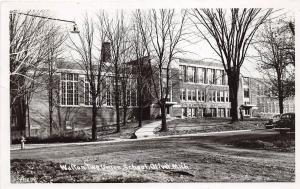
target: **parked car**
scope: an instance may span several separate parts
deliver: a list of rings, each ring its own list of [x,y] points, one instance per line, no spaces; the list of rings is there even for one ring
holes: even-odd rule
[[[270,129],[274,128],[277,123],[279,120],[281,115],[280,114],[273,116],[265,125],[266,129]]]
[[[275,126],[275,130],[280,131],[282,133],[289,131],[294,132],[295,132],[295,113],[285,113],[281,115],[279,120],[277,122]]]

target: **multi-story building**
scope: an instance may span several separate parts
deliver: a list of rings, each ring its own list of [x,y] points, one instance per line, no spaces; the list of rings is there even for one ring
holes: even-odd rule
[[[243,94],[242,99],[243,104],[242,105],[242,111],[245,117],[256,117],[269,118],[275,115],[280,114],[279,108],[279,104],[278,99],[274,98],[270,93],[269,87],[263,80],[258,78],[242,77]],[[292,96],[285,99],[284,100],[284,113],[291,112],[295,112],[294,97]]]
[[[217,117],[230,117],[229,89],[226,75],[222,64],[212,63],[196,60],[178,59],[177,64],[179,65],[180,73],[180,99],[179,103],[182,111],[181,116],[184,117],[202,117],[206,116]]]
[[[227,77],[222,64],[179,58],[172,62],[172,66],[171,70],[174,75],[171,80],[172,85],[166,105],[166,110],[167,116],[199,118],[204,117],[230,117],[230,110],[231,106],[229,96],[229,90]],[[85,72],[76,64],[68,62],[62,62],[57,65],[56,81],[58,81],[56,93],[58,98],[55,105],[54,118],[54,127],[66,129],[76,129],[90,128],[91,124],[91,105],[89,89],[89,84],[86,78]],[[278,103],[266,95],[266,86],[261,80],[247,77],[241,77],[238,95],[240,112],[246,117],[269,117],[279,112]],[[30,107],[30,123],[33,135],[47,135],[48,131],[49,119],[48,99],[46,91],[34,95]],[[110,125],[115,123],[116,117],[113,87],[114,74],[107,74],[106,83],[107,88],[102,92],[103,100],[99,109],[97,121],[99,125]],[[127,90],[126,97],[128,108],[128,119],[138,117],[137,97],[136,78],[133,77],[129,83],[133,83]],[[160,116],[160,109],[155,100],[148,95],[147,103],[143,108],[143,119],[154,119]],[[285,111],[294,111],[293,97],[285,101]],[[134,67],[135,63],[133,61],[127,64]],[[143,68],[147,71],[147,67]],[[120,113],[123,113],[121,109]]]

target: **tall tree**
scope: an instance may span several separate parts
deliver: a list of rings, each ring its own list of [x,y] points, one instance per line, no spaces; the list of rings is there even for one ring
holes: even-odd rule
[[[122,97],[121,99],[122,89],[121,85],[122,79],[121,80],[122,70],[122,65],[126,59],[127,54],[129,49],[129,40],[128,36],[129,28],[125,23],[124,11],[117,11],[115,18],[110,18],[104,14],[98,16],[98,18],[104,18],[103,27],[104,27],[106,40],[110,43],[111,47],[111,60],[113,76],[113,92],[114,104],[116,112],[116,120],[117,128],[116,132],[120,132],[120,112]]]
[[[277,98],[279,102],[279,108],[281,115],[284,109],[283,102],[285,98],[295,94],[295,73],[294,66],[291,62],[290,52],[295,50],[291,46],[294,42],[294,38],[292,34],[286,30],[286,25],[283,23],[278,23],[270,22],[266,24],[263,31],[262,31],[257,44],[255,47],[259,55],[259,59],[257,61],[259,62],[258,69],[263,75],[265,81],[270,88],[269,96]]]
[[[138,126],[142,128],[143,111],[144,107],[148,105],[147,100],[150,104],[151,98],[147,95],[150,90],[151,92],[151,73],[147,67],[149,68],[150,54],[149,46],[150,44],[150,38],[149,33],[144,32],[146,21],[147,23],[146,19],[140,9],[133,12],[132,24],[131,28],[132,34],[131,32],[132,52],[132,58],[134,61],[133,66],[134,70],[134,74],[137,80],[136,85],[138,109]]]
[[[86,15],[84,19],[82,28],[80,29],[80,33],[78,34],[79,42],[75,38],[70,37],[71,46],[69,45],[70,49],[77,54],[73,56],[74,60],[81,68],[85,73],[86,80],[88,84],[85,87],[86,91],[85,96],[86,103],[89,105],[92,105],[92,140],[97,140],[97,113],[100,108],[104,102],[105,97],[106,81],[106,75],[108,67],[109,67],[103,52],[105,47],[104,38],[105,33],[102,26],[103,20],[99,20],[99,26],[97,32],[98,38],[95,33],[94,21]],[[100,48],[96,45],[101,46]]]
[[[52,34],[47,36],[46,40],[48,51],[49,52],[47,57],[45,61],[45,70],[46,68],[45,74],[45,78],[46,88],[48,95],[48,99],[49,121],[49,131],[50,137],[53,133],[53,125],[54,121],[53,114],[55,106],[59,105],[59,95],[57,95],[59,83],[57,82],[60,82],[56,79],[57,71],[56,63],[57,63],[63,51],[62,45],[65,41],[66,39],[66,35],[65,35],[60,31],[60,27],[53,25],[49,25],[48,27]],[[60,120],[60,110],[58,106],[58,116]],[[61,122],[59,119],[59,125],[61,129]]]
[[[256,32],[260,26],[267,18],[271,14],[271,10],[265,10],[253,8],[249,9],[244,9],[234,8],[229,10],[223,9],[193,9],[191,12],[193,22],[201,36],[207,41],[210,46],[219,57],[220,58],[228,77],[229,93],[231,104],[231,112],[232,122],[238,121],[238,92],[240,76],[240,69],[243,64],[250,44]],[[206,33],[202,30],[204,29],[208,32]]]
[[[176,74],[173,70],[172,63],[175,59],[178,54],[182,53],[182,51],[179,47],[179,45],[185,38],[185,24],[187,19],[187,15],[186,10],[182,10],[179,14],[173,9],[152,9],[146,14],[144,22],[146,22],[141,30],[143,36],[149,36],[149,43],[144,39],[144,45],[150,46],[146,48],[149,51],[150,57],[149,63],[151,63],[151,76],[153,87],[153,96],[156,102],[159,106],[161,111],[161,116],[162,122],[160,131],[167,131],[166,116],[166,104],[169,98],[172,87],[178,83],[172,82]]]
[[[28,104],[34,91],[36,91],[40,83],[38,82],[44,71],[42,68],[49,52],[48,51],[47,44],[45,39],[49,36],[52,35],[50,30],[48,30],[47,26],[50,21],[47,19],[42,19],[33,15],[46,16],[46,11],[28,11],[24,14],[21,14],[17,11],[11,11],[9,17],[10,21],[9,25],[10,43],[10,94],[11,99],[10,103],[11,109],[11,122],[20,130],[22,135],[26,126],[26,113],[29,109]],[[33,16],[26,15],[29,14]]]

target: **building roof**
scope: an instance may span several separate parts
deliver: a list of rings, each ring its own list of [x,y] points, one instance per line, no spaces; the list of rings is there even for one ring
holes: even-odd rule
[[[178,59],[180,63],[184,63],[193,64],[201,66],[208,66],[215,67],[224,68],[222,64],[222,63],[209,62],[205,61],[192,59],[182,58],[178,58]]]

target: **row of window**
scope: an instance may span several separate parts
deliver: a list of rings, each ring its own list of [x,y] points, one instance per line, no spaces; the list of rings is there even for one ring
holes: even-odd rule
[[[193,90],[185,89],[181,89],[180,100],[185,101],[198,101],[203,102],[207,101],[214,102],[229,102],[229,92],[227,91],[223,91],[209,90],[206,94],[205,90],[197,90],[199,89]]]
[[[189,107],[183,107],[182,110],[182,116],[187,117],[230,117],[230,110],[228,107],[227,109],[223,108],[207,108]]]
[[[267,101],[266,99],[262,99],[258,98],[257,100],[258,110],[259,112],[266,113],[280,113],[279,107],[279,103],[274,101]],[[294,103],[287,101],[285,101],[283,105],[283,109],[284,113],[293,112],[295,112],[295,107]]]
[[[78,74],[73,74],[70,73],[66,74],[62,74],[61,77],[61,105],[79,105],[78,83]],[[103,83],[103,86],[99,86],[103,89],[105,85],[106,87],[106,91],[102,97],[103,93],[100,93],[99,97],[96,100],[97,105],[104,104],[108,106],[114,106],[115,104],[115,94],[113,89],[114,83],[113,79],[115,78],[109,76],[109,77],[106,78],[106,83]],[[127,106],[136,106],[137,104],[137,94],[135,88],[131,87],[133,85],[133,81],[130,81],[131,85],[130,84],[126,92],[126,100]],[[84,84],[84,104],[87,105],[92,105],[92,96],[90,90],[90,84],[85,77]],[[123,98],[122,98],[124,94],[120,91],[119,101],[119,105],[123,107]],[[95,86],[97,89],[98,84],[99,83],[95,82]],[[120,84],[119,88],[121,91],[121,86]]]
[[[214,69],[198,67],[190,66],[180,65],[180,80],[184,82],[200,83],[205,84],[225,85],[227,85],[228,84],[226,75],[225,74],[224,70],[218,69]]]

